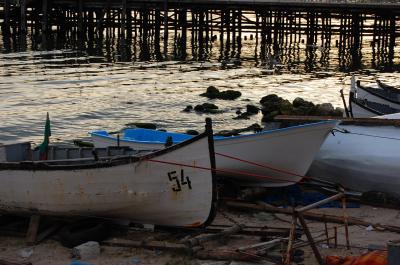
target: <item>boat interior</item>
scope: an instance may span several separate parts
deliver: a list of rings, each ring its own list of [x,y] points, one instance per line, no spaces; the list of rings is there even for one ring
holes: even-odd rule
[[[132,141],[142,142],[161,143],[166,143],[167,139],[171,136],[173,143],[179,143],[189,139],[193,137],[193,135],[189,135],[180,133],[168,132],[156,130],[147,129],[139,128],[134,128],[132,129],[125,129],[123,132],[123,140]],[[107,137],[111,136],[105,131],[96,131],[91,134]]]
[[[29,141],[20,143],[0,144],[0,163],[10,163],[29,162],[42,163],[65,164],[85,163],[90,163],[125,157],[138,157],[149,153],[152,151],[140,151],[134,150],[128,147],[111,147],[103,148],[81,147],[52,146],[48,146],[47,153],[44,154],[40,152],[39,148],[32,149]]]
[[[372,110],[378,114],[379,115],[391,114],[400,112],[400,110],[390,107],[389,105],[377,103],[375,102],[369,101],[365,99],[352,98],[352,99],[356,104],[364,106]]]
[[[391,90],[387,89],[383,89],[375,88],[371,87],[361,86],[359,82],[358,81],[357,86],[371,93],[395,102],[400,102],[400,92],[398,91]]]

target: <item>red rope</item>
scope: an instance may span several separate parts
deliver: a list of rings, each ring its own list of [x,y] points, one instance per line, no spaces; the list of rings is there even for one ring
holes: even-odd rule
[[[225,157],[242,162],[257,166],[265,168],[278,172],[296,176],[306,179],[311,179],[313,178],[309,177],[295,173],[285,170],[277,168],[267,165],[263,164],[259,164],[255,162],[250,161],[224,154],[218,153],[217,152],[214,154]]]
[[[297,183],[301,181],[278,179],[274,178],[274,177],[256,174],[241,171],[225,170],[219,169],[215,169],[204,167],[191,165],[174,162],[164,161],[152,159],[147,159],[147,161],[165,164],[175,165],[185,167],[187,167],[199,169],[208,170],[216,172],[233,174],[237,174],[247,176],[249,176],[262,179],[268,179],[272,181],[281,182],[288,182]]]

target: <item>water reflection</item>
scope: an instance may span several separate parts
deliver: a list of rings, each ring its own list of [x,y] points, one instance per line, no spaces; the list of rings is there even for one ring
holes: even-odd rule
[[[0,141],[11,140],[41,140],[45,113],[50,112],[55,140],[67,141],[77,137],[87,137],[88,131],[100,128],[113,131],[121,129],[131,122],[155,122],[162,128],[180,131],[190,128],[202,130],[205,117],[201,114],[181,112],[188,105],[202,104],[208,100],[199,96],[208,86],[213,85],[220,89],[233,89],[242,91],[242,97],[235,101],[213,100],[223,112],[213,116],[216,130],[244,127],[260,121],[261,116],[255,116],[248,120],[233,120],[237,109],[244,109],[247,104],[257,105],[261,97],[271,93],[277,93],[290,101],[299,96],[318,103],[330,102],[336,106],[342,106],[338,90],[349,87],[351,73],[370,76],[367,81],[372,83],[375,77],[394,85],[400,85],[397,74],[389,73],[399,70],[399,41],[385,32],[394,25],[382,23],[380,31],[357,39],[357,28],[347,20],[328,21],[316,16],[309,23],[313,25],[306,31],[302,26],[306,21],[295,14],[283,13],[274,22],[270,12],[261,13],[249,18],[256,25],[263,26],[261,30],[257,28],[245,29],[240,18],[245,15],[238,11],[226,10],[222,13],[222,22],[218,28],[209,26],[209,22],[216,20],[216,13],[197,10],[191,14],[189,25],[185,10],[177,10],[170,22],[171,26],[167,35],[160,29],[161,19],[159,11],[137,13],[130,19],[141,21],[125,32],[115,28],[103,28],[100,24],[79,33],[75,28],[60,27],[43,35],[40,30],[31,30],[27,36],[18,34],[2,35],[0,39],[0,100]],[[339,30],[334,34],[328,25],[336,23]],[[163,36],[169,36],[165,43]]]

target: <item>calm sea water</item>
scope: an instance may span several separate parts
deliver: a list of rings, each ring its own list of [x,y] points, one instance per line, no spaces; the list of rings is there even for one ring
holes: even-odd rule
[[[281,47],[271,54],[283,65],[282,71],[269,75],[263,74],[255,57],[255,42],[249,38],[242,43],[241,58],[241,65],[235,68],[221,67],[221,52],[217,43],[207,51],[206,60],[201,62],[192,58],[197,57],[195,47],[188,46],[188,59],[184,61],[175,61],[171,49],[167,60],[159,61],[139,61],[136,55],[141,48],[134,44],[128,49],[132,54],[127,63],[123,61],[117,43],[104,39],[96,49],[85,47],[79,51],[67,43],[56,45],[51,50],[42,50],[30,40],[20,46],[17,40],[2,39],[0,43],[0,142],[13,141],[31,141],[38,144],[42,139],[46,113],[49,112],[52,126],[52,141],[71,142],[72,139],[88,137],[88,132],[100,129],[116,131],[133,122],[147,122],[156,123],[159,128],[182,132],[188,129],[203,130],[205,114],[189,113],[181,112],[187,106],[210,102],[219,106],[223,113],[208,116],[213,117],[215,131],[221,130],[246,127],[254,123],[261,123],[261,115],[254,116],[249,120],[234,120],[237,109],[244,108],[248,104],[259,105],[259,99],[273,92],[290,101],[298,97],[318,103],[330,102],[336,107],[342,107],[339,90],[343,88],[348,93],[351,73],[354,73],[366,83],[373,83],[375,79],[380,79],[388,83],[400,86],[399,72],[390,70],[398,68],[399,62],[399,44],[395,49],[393,64],[389,71],[380,61],[384,54],[376,54],[371,50],[369,38],[363,38],[363,47],[360,67],[353,72],[347,66],[347,54],[339,54],[338,48],[324,49],[318,46],[312,47],[301,44],[289,47]],[[232,89],[239,90],[243,95],[235,101],[213,100],[198,96],[212,85],[221,90]]]

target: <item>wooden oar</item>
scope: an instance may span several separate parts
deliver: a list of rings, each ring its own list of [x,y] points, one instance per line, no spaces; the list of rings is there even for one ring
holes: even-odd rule
[[[273,118],[279,121],[318,121],[331,120],[335,120],[342,121],[339,123],[343,125],[346,124],[360,125],[381,126],[400,126],[400,119],[391,119],[369,118],[352,118],[333,116],[308,116],[286,115],[278,115]]]

